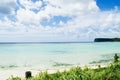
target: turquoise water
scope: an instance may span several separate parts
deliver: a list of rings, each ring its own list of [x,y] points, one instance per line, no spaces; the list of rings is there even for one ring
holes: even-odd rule
[[[104,60],[106,61],[111,59],[115,52],[116,53],[120,53],[120,43],[118,42],[109,42],[105,43],[53,43],[29,44],[0,44],[0,64],[1,68],[8,67],[30,67],[47,68],[59,66],[76,65],[83,65],[91,63],[95,61],[98,62],[102,60]]]

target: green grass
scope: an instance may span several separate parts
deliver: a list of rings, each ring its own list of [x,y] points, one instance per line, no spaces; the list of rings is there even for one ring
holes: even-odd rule
[[[116,62],[118,63],[113,63],[104,68],[101,68],[99,65],[99,68],[95,69],[90,69],[86,67],[83,69],[80,68],[82,67],[74,67],[69,70],[70,71],[59,72],[59,71],[53,74],[49,74],[46,72],[41,72],[37,75],[34,77],[27,79],[22,79],[18,77],[12,77],[7,80],[120,80],[120,62]]]

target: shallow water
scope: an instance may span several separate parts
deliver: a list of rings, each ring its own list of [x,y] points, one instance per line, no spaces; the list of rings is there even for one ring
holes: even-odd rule
[[[0,65],[2,69],[7,68],[25,67],[38,68],[48,68],[62,66],[80,65],[83,65],[88,64],[94,62],[98,62],[103,60],[103,62],[111,60],[114,55],[114,53],[120,53],[120,43],[118,42],[108,42],[104,43],[47,43],[27,44],[0,44]]]

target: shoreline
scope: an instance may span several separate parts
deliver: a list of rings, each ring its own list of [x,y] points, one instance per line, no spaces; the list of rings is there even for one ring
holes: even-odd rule
[[[25,78],[25,72],[27,71],[31,71],[32,72],[32,76],[35,76],[41,72],[43,72],[47,71],[49,73],[47,74],[52,74],[57,72],[58,71],[62,72],[65,71],[69,71],[71,68],[76,67],[81,67],[83,69],[86,67],[90,69],[94,69],[99,68],[98,65],[100,65],[101,68],[106,67],[111,63],[104,63],[106,64],[95,64],[81,65],[68,66],[64,67],[56,67],[45,69],[34,69],[30,68],[32,69],[26,68],[22,68],[8,69],[0,69],[0,80],[6,80],[11,77],[18,77]]]

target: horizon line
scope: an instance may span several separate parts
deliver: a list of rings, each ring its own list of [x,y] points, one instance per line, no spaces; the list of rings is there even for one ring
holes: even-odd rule
[[[91,43],[95,41],[75,41],[77,42],[73,41],[67,41],[69,42],[66,41],[64,42],[0,42],[0,44],[31,44],[29,43],[33,44],[37,44],[48,43]]]

